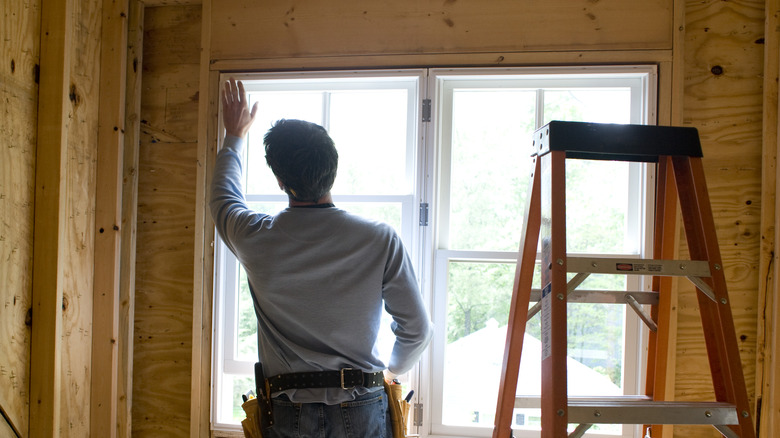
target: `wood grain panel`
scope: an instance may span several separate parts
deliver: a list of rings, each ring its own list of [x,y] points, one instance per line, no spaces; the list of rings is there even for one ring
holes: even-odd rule
[[[72,42],[68,47],[71,67],[70,72],[70,122],[68,126],[67,181],[67,215],[65,236],[68,255],[65,262],[65,278],[63,294],[62,382],[63,392],[61,402],[60,429],[63,436],[81,437],[90,435],[90,402],[93,296],[94,230],[96,167],[98,137],[99,93],[101,6],[101,0],[74,1]]]
[[[90,429],[91,435],[109,438],[116,437],[117,425],[118,378],[120,286],[121,241],[122,233],[122,190],[125,120],[126,74],[129,0],[106,0],[102,1],[99,96],[98,141],[95,204],[95,226],[93,290],[91,392]]]
[[[155,141],[178,142],[197,142],[197,124],[200,50],[200,6],[187,6],[185,7],[162,7],[149,9],[152,13],[146,14],[144,26],[144,40],[150,45],[149,50],[144,52],[143,73],[143,106],[142,129],[153,136]]]
[[[530,0],[494,0],[475,2],[452,0],[402,0],[391,2],[376,0],[357,2],[338,0],[311,2],[282,1],[258,3],[245,0],[223,0],[212,11],[212,60],[351,55],[496,52],[621,49],[670,49],[672,45],[672,0],[622,0],[588,1],[554,0],[542,2]]]
[[[0,289],[0,406],[8,416],[16,429],[27,432],[28,426],[31,330],[25,321],[31,305],[35,176],[35,156],[38,88],[35,77],[40,54],[40,3],[11,0],[2,3],[0,21],[0,225],[0,277],[4,286]],[[0,436],[12,436],[12,430],[0,419]]]
[[[780,386],[776,383],[780,377],[780,363],[777,359],[780,352],[780,303],[777,299],[777,224],[777,182],[778,128],[780,127],[778,115],[778,79],[780,75],[780,0],[767,0],[765,7],[765,36],[763,93],[764,91],[763,127],[762,194],[761,245],[759,275],[759,290],[757,339],[756,386],[759,399],[757,413],[761,416],[757,420],[760,425],[757,436],[767,436],[773,431],[780,430]]]
[[[66,268],[65,261],[68,252],[66,235],[67,222],[67,174],[68,136],[70,121],[70,106],[68,100],[68,79],[72,68],[67,48],[71,41],[73,24],[72,2],[43,0],[41,7],[41,40],[39,100],[48,104],[38,106],[35,185],[35,202],[32,298],[33,305],[31,313],[32,331],[30,363],[30,411],[29,434],[34,437],[54,436],[60,432],[61,402],[63,390],[62,375],[63,302]]]
[[[148,135],[141,145],[140,158],[136,283],[133,414],[133,436],[158,436],[163,433],[173,436],[184,436],[189,432],[190,390],[192,279],[193,274],[194,178],[196,170],[195,145],[188,143],[150,143]]]
[[[685,73],[683,111],[683,123],[698,128],[703,146],[705,171],[730,298],[741,359],[750,401],[755,404],[755,374],[758,272],[761,227],[762,90],[764,2],[760,1],[708,2],[686,1],[685,6]],[[714,396],[699,317],[699,310],[692,288],[686,285],[680,290],[678,308],[676,399],[681,400],[712,400]],[[712,437],[714,432],[711,428],[675,426],[675,437]]]
[[[136,260],[138,163],[139,157],[141,89],[143,54],[143,28],[144,4],[137,0],[131,0],[129,4],[128,21],[128,47],[126,73],[127,80],[122,192],[122,238],[119,295],[120,304],[119,319],[119,331],[117,411],[117,437],[132,437],[132,389],[134,329]]]
[[[197,137],[200,42],[200,5],[146,8],[144,20],[144,52],[141,118],[141,139],[139,155],[136,266],[136,292],[134,328],[134,357],[132,427],[134,437],[189,436],[192,347],[192,326],[195,201],[197,166]]]

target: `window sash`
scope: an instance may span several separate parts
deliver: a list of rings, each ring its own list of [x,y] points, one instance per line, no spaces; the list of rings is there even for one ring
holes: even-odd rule
[[[427,417],[431,420],[422,431],[424,436],[490,436],[492,428],[444,425],[444,374],[447,327],[448,268],[451,262],[489,262],[516,263],[519,252],[509,251],[452,249],[450,243],[450,170],[452,166],[451,146],[453,95],[456,89],[479,89],[505,87],[515,90],[532,90],[536,96],[535,129],[550,121],[544,119],[544,91],[589,86],[628,86],[630,90],[631,113],[629,123],[655,123],[654,107],[656,72],[653,66],[632,66],[628,67],[483,69],[432,69],[428,87],[435,87],[434,113],[438,122],[434,132],[439,166],[428,170],[438,176],[436,214],[432,231],[437,237],[431,248],[432,262],[427,271],[432,278],[431,307],[435,328],[429,363],[423,373],[430,378],[430,413]],[[637,196],[629,196],[627,241],[637,242],[628,248],[629,253],[597,254],[601,257],[643,257],[650,247],[652,223],[643,211],[652,211],[654,172],[642,163],[630,163],[629,168],[629,193]],[[641,323],[633,312],[625,311],[623,366],[623,386],[625,393],[638,393],[644,363],[640,340],[647,336]],[[628,289],[640,288],[649,289],[649,284],[643,283],[642,278],[631,276],[626,278]],[[629,436],[637,427],[625,424],[622,428],[622,436]],[[535,436],[539,432],[515,430],[516,436]],[[464,376],[464,397],[468,392],[468,377]],[[593,438],[601,435],[589,433]]]
[[[322,93],[321,123],[326,129],[330,128],[330,92],[347,92],[351,91],[401,89],[407,91],[406,110],[407,117],[405,143],[404,184],[393,188],[393,193],[375,194],[345,194],[333,193],[334,203],[341,206],[356,204],[368,206],[385,205],[395,205],[400,211],[400,224],[393,224],[407,247],[413,260],[420,260],[420,251],[415,242],[419,241],[419,212],[417,206],[421,200],[417,190],[422,150],[420,139],[424,137],[419,116],[420,89],[423,84],[424,70],[378,71],[259,74],[241,74],[229,75],[243,82],[250,101],[255,92],[288,92],[292,86],[299,90]],[[215,430],[240,430],[239,426],[231,422],[227,398],[231,396],[232,388],[228,388],[230,377],[253,376],[254,362],[238,359],[238,316],[239,264],[221,240],[217,239],[215,251],[215,345],[213,363],[214,383],[212,393],[212,423]],[[264,133],[257,133],[265,127],[252,127],[243,156],[245,197],[248,203],[281,203],[286,206],[287,196],[271,187],[265,192],[249,191],[252,187],[247,179],[250,149],[257,149]],[[270,173],[267,168],[257,170]],[[222,81],[227,80],[227,76],[223,74]]]

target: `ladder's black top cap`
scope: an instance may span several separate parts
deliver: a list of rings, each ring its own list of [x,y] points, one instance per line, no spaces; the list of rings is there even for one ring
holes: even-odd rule
[[[680,127],[645,125],[553,121],[534,132],[533,147],[535,155],[543,155],[550,151],[566,151],[566,157],[583,159],[627,161],[658,162],[658,156],[680,156],[703,157],[697,129],[690,127]]]

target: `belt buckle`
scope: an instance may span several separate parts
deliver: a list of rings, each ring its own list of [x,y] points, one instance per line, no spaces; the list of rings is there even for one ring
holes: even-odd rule
[[[351,368],[344,368],[340,369],[340,384],[341,388],[345,390],[352,389],[355,387],[353,386],[349,387],[345,387],[345,376],[344,372],[354,370]]]

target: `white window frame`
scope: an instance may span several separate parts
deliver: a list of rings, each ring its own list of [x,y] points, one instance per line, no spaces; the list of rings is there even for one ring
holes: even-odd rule
[[[486,437],[492,435],[492,429],[442,425],[444,346],[446,342],[446,319],[447,268],[450,261],[516,263],[518,252],[506,251],[447,250],[447,221],[440,218],[449,210],[445,188],[448,182],[449,154],[445,145],[451,127],[445,121],[437,120],[438,124],[429,127],[429,136],[433,139],[438,165],[429,168],[429,173],[437,175],[435,216],[433,234],[435,247],[430,249],[432,262],[427,268],[427,276],[432,279],[430,302],[435,326],[434,339],[429,350],[430,362],[424,364],[423,374],[430,379],[423,382],[423,392],[431,396],[420,432],[422,437],[440,438],[449,437]],[[627,66],[565,67],[537,67],[494,69],[431,69],[428,86],[436,90],[433,113],[440,119],[447,109],[436,107],[451,105],[451,89],[456,85],[468,87],[470,81],[496,76],[495,84],[523,88],[522,82],[533,82],[532,88],[563,88],[598,82],[613,81],[614,85],[630,86],[632,90],[631,124],[654,124],[656,120],[657,69],[651,65]],[[638,317],[630,311],[626,313],[625,339],[635,339],[637,342],[626,342],[624,349],[624,391],[631,394],[640,394],[644,367],[646,331]],[[642,211],[652,211],[654,199],[654,170],[643,163],[631,163],[631,191],[641,194],[635,201],[642,206]],[[645,213],[643,218],[629,218],[635,225],[631,230],[631,237],[636,240],[642,236],[640,248],[629,254],[610,254],[609,257],[646,257],[652,246],[652,217]],[[628,287],[649,290],[650,284],[637,276],[628,276]],[[639,426],[624,425],[622,437],[639,436]],[[538,432],[514,430],[516,438],[538,436]],[[541,110],[537,112],[536,129],[543,125]],[[587,433],[590,438],[605,438],[616,436]],[[577,254],[584,257],[593,256],[606,257],[602,254]],[[537,254],[537,264],[541,259],[541,254]],[[475,81],[472,85],[477,86],[481,83]],[[537,102],[537,106],[543,106],[543,102]]]
[[[403,88],[407,90],[407,168],[408,194],[370,195],[333,194],[334,203],[341,205],[353,203],[399,203],[401,207],[401,229],[396,230],[404,243],[415,266],[419,267],[422,255],[420,246],[422,229],[418,225],[420,218],[419,205],[422,201],[417,188],[420,184],[421,172],[424,149],[421,137],[424,132],[420,115],[420,103],[426,70],[418,69],[383,70],[289,73],[265,73],[223,74],[220,78],[220,84],[232,77],[243,83],[249,96],[252,92],[282,90],[294,83],[297,90],[318,90],[325,88],[332,90]],[[215,265],[214,286],[215,296],[214,323],[215,331],[212,364],[212,402],[211,417],[212,429],[220,431],[241,431],[240,426],[222,420],[228,408],[224,403],[215,403],[232,395],[232,389],[224,383],[224,374],[253,375],[253,362],[236,360],[237,334],[239,263],[217,234],[215,249]],[[247,203],[262,202],[288,203],[287,194],[278,194],[245,194]],[[329,128],[327,97],[323,109],[323,127]],[[248,148],[244,149],[243,163],[247,163]],[[418,377],[413,369],[411,376],[416,382]],[[218,132],[224,132],[221,118]],[[246,185],[246,165],[243,177]],[[257,171],[271,172],[266,168]]]
[[[517,251],[460,251],[446,249],[446,242],[437,238],[446,234],[446,223],[442,223],[437,212],[447,211],[446,198],[438,194],[448,175],[440,167],[441,160],[447,159],[440,149],[444,129],[437,117],[446,103],[443,99],[443,87],[459,81],[502,75],[502,80],[536,80],[538,87],[573,84],[587,76],[606,76],[614,80],[642,77],[641,84],[632,98],[632,123],[654,124],[656,120],[657,69],[654,65],[491,68],[485,69],[431,69],[225,74],[221,78],[221,83],[231,76],[246,83],[248,92],[257,89],[249,82],[254,79],[265,79],[267,84],[283,84],[299,78],[315,78],[332,84],[340,81],[346,83],[355,77],[417,77],[418,81],[409,110],[415,117],[415,127],[409,134],[417,145],[415,152],[407,154],[408,159],[416,161],[409,168],[414,169],[412,194],[403,196],[335,195],[334,203],[385,201],[402,202],[402,227],[399,231],[414,262],[424,297],[429,306],[436,331],[430,348],[409,377],[416,396],[412,403],[422,404],[422,426],[415,431],[423,437],[489,436],[491,431],[441,425],[442,390],[441,374],[445,338],[446,302],[436,291],[446,291],[446,267],[449,260],[469,261],[488,260],[512,263],[516,261]],[[252,363],[227,359],[236,344],[235,333],[222,328],[232,319],[235,328],[237,294],[228,292],[238,290],[238,265],[221,240],[216,238],[214,288],[215,293],[213,362],[212,425],[213,430],[238,431],[240,426],[218,421],[217,408],[214,402],[223,386],[221,378],[223,372],[252,374]],[[637,348],[624,348],[624,367],[627,383],[624,388],[639,394],[644,368],[646,331],[633,313],[627,311],[626,338],[638,341],[626,343]],[[634,169],[636,176],[631,179],[635,192],[643,195],[637,200],[652,211],[654,173],[648,166],[637,163]],[[650,217],[646,213],[635,231],[644,235],[643,248],[630,256],[644,256],[652,242]],[[247,196],[247,202],[288,202],[285,194]],[[421,100],[431,99],[432,123],[421,121]],[[419,226],[421,206],[428,205],[429,226]],[[623,436],[638,436],[638,427],[626,427]],[[649,290],[649,284],[638,284],[642,289]],[[516,437],[531,436],[523,431]],[[587,434],[595,438],[607,435]],[[641,277],[631,277],[641,282]]]

